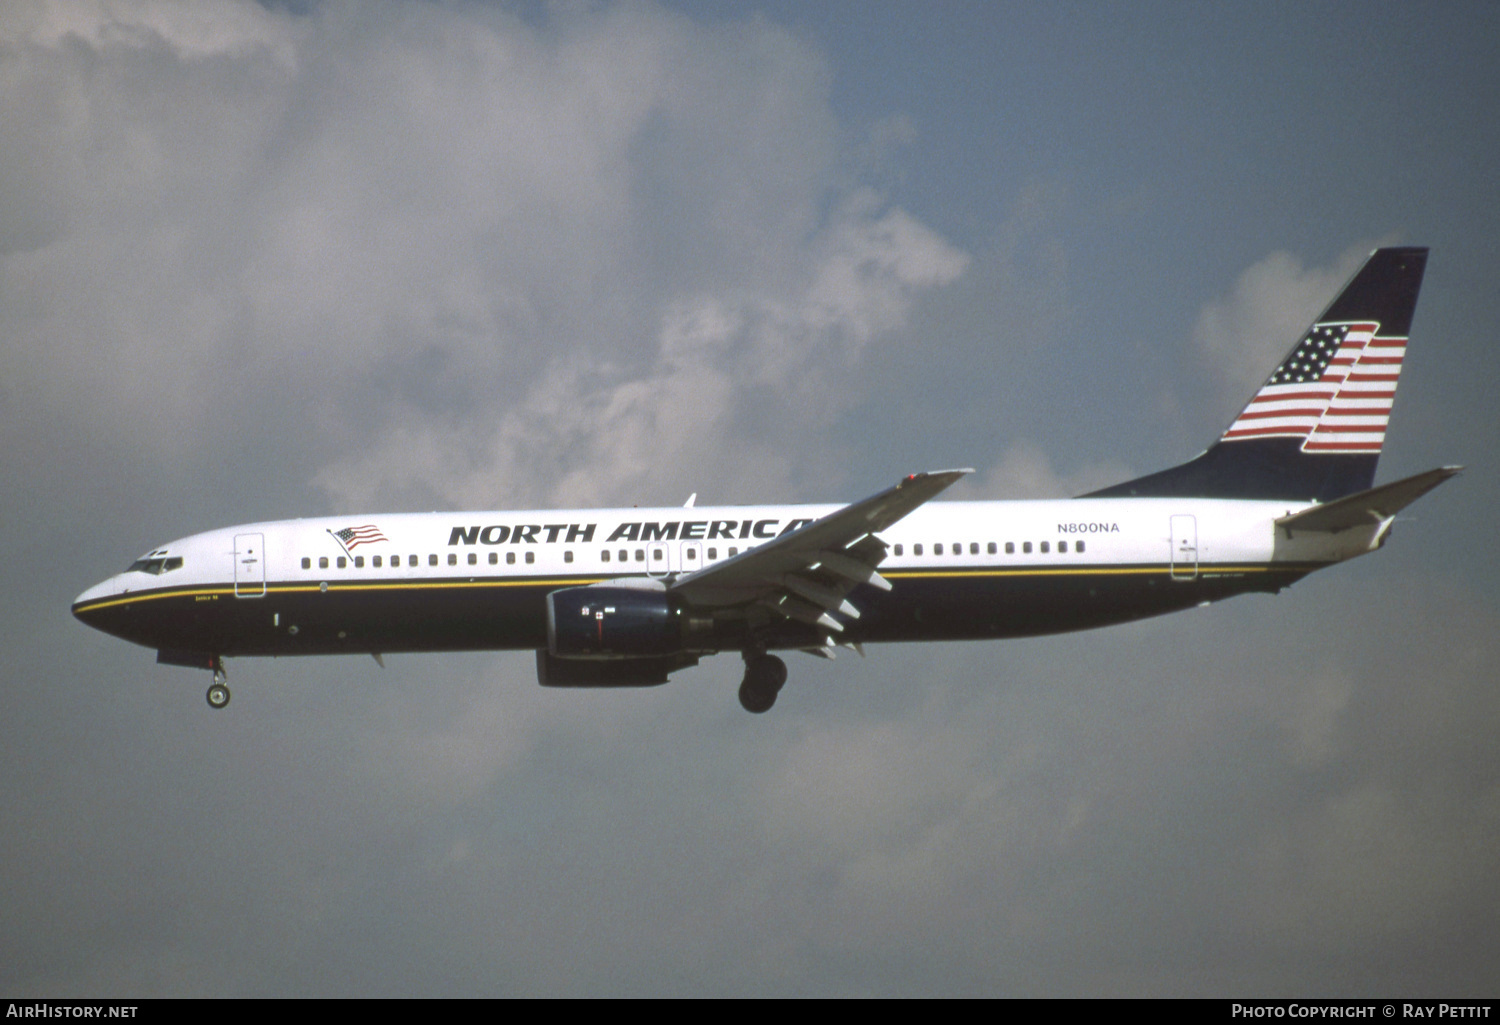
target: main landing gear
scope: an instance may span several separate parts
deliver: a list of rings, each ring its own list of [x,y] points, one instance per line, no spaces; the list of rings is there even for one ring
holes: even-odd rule
[[[744,677],[739,689],[739,701],[746,711],[757,714],[765,713],[774,705],[777,695],[787,680],[787,669],[785,663],[778,657],[761,652],[757,653],[746,652],[745,657],[746,668]]]
[[[227,675],[220,660],[215,657],[213,669],[214,679],[207,691],[206,698],[210,707],[217,710],[226,707],[230,700],[230,692],[227,686]]]

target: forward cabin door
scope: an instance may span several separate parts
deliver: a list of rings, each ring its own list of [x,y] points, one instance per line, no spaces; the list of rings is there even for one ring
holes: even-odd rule
[[[1174,515],[1170,517],[1171,529],[1171,578],[1175,580],[1191,580],[1196,578],[1198,570],[1198,552],[1196,526],[1196,518],[1192,515]]]
[[[236,598],[261,597],[266,593],[263,535],[259,533],[235,535],[234,570],[235,592]]]

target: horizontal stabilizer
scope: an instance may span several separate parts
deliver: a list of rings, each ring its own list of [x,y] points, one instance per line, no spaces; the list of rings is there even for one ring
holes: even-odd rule
[[[1363,491],[1277,519],[1275,523],[1278,528],[1330,533],[1357,527],[1366,527],[1390,520],[1401,510],[1443,482],[1461,472],[1463,467],[1449,466],[1435,469],[1389,484]]]

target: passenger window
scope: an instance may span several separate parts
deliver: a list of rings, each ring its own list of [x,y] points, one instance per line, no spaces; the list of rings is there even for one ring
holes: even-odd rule
[[[345,557],[342,556],[337,558],[337,567],[341,569],[346,568],[347,562]]]
[[[717,551],[716,547],[710,547],[707,554],[707,558],[711,560],[717,559]]]
[[[498,553],[491,551],[489,554],[488,561],[490,565],[496,565],[498,562]]]
[[[921,556],[923,553],[923,545],[919,543],[913,544],[913,552],[914,556]]]
[[[987,553],[990,555],[997,555],[997,544],[994,542],[989,542],[987,548]]]
[[[417,567],[419,564],[419,557],[415,554],[413,554],[408,557],[408,567]]]
[[[644,550],[638,549],[635,552],[635,562],[644,562]]]
[[[1042,554],[1046,554],[1050,552],[1049,543],[1050,542],[1044,541],[1040,543],[1040,551]]]
[[[449,566],[453,566],[457,565],[457,557],[456,553],[449,553],[448,555],[447,562]]]
[[[570,550],[564,552],[564,559],[565,563],[573,563],[573,552]]]
[[[942,555],[944,552],[944,547],[942,543],[935,543],[933,547],[934,555]]]
[[[1080,540],[1075,543],[1075,552],[1080,553],[1085,552],[1085,546],[1084,542]]]
[[[527,551],[525,554],[525,560],[527,564],[534,564],[535,560],[535,553],[531,551]]]
[[[1014,542],[1005,542],[1005,553],[1009,555],[1010,554],[1014,554],[1015,550]]]
[[[514,552],[506,552],[506,563],[509,565],[513,565],[516,561]]]
[[[652,559],[655,561],[660,561],[663,559],[664,553],[662,549],[655,549],[652,553]]]
[[[382,558],[379,554],[372,557],[372,568],[381,568],[382,564]]]
[[[732,558],[738,554],[738,550],[737,547],[730,547],[728,550],[727,555]]]
[[[601,551],[601,561],[607,563],[610,561],[610,553],[608,549]]]
[[[1028,541],[1023,543],[1023,554],[1032,554],[1032,543]]]
[[[696,549],[690,548],[685,553],[688,560],[696,560],[697,556],[697,552]]]
[[[1068,545],[1067,541],[1059,541],[1058,545],[1058,549],[1059,553],[1066,553],[1068,549],[1067,545]]]
[[[970,543],[970,555],[979,555],[979,547],[978,543]]]
[[[468,565],[472,566],[477,564],[477,553],[470,552],[472,553],[468,553],[467,560]]]
[[[629,554],[628,550],[622,550],[624,549],[618,551],[618,561],[624,563],[629,561]]]
[[[894,547],[894,555],[899,557],[903,555],[903,544],[896,544]]]
[[[324,569],[328,568],[329,563],[327,557],[319,557],[319,568]]]
[[[364,568],[365,561],[363,556],[356,556],[354,559],[354,564],[355,568]]]
[[[434,552],[433,554],[429,554],[428,562],[429,566],[436,566],[440,563],[437,556]]]
[[[311,568],[311,561],[309,557],[303,557],[301,560],[301,568],[306,570]]]

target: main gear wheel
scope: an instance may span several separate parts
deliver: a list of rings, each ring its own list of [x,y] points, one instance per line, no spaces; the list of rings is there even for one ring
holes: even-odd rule
[[[755,714],[762,714],[772,707],[787,678],[786,664],[776,656],[761,654],[747,657],[745,674],[739,689],[739,700],[745,710]]]

